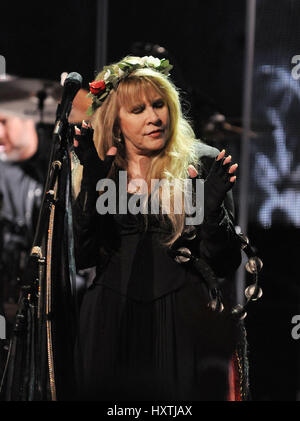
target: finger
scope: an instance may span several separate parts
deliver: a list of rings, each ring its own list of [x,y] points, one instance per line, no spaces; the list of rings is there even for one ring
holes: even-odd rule
[[[198,172],[193,165],[189,165],[188,167],[188,171],[189,175],[191,178],[195,178],[198,174]]]
[[[106,155],[111,156],[115,156],[117,153],[118,149],[116,147],[112,146],[108,151]]]
[[[87,120],[83,120],[82,122],[82,126],[85,127],[93,128],[92,127],[91,121]]]
[[[231,165],[230,161],[226,163],[225,162],[225,158],[224,161],[223,160],[221,167],[220,165],[219,170],[218,172],[219,176],[223,176],[227,177],[229,172],[229,167],[230,169]]]
[[[228,172],[231,174],[235,172],[238,167],[238,164],[236,164],[238,163],[234,164],[231,166],[230,167]]]
[[[218,161],[222,159],[224,157],[226,152],[224,148],[220,153],[216,159]]]
[[[81,136],[80,135],[80,129],[76,126],[74,127],[75,131],[75,136]],[[74,147],[78,147],[79,143],[77,139],[76,138],[76,137],[73,140]]]
[[[235,176],[234,176],[230,178],[230,182],[233,183],[235,182],[237,177]]]
[[[82,136],[87,139],[93,139],[93,134],[94,132],[92,128],[86,125],[82,125],[81,130],[81,134],[80,132],[81,136]]]
[[[229,156],[224,159],[223,164],[224,165],[229,164],[227,163],[231,162],[231,158],[232,158],[230,154]]]

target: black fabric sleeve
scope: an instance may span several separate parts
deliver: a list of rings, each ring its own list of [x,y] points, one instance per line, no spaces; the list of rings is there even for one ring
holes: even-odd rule
[[[199,234],[201,239],[200,244],[200,254],[203,255],[214,270],[217,276],[223,277],[232,274],[239,266],[241,262],[241,255],[240,242],[235,232],[234,222],[230,211],[223,204],[222,209],[221,219],[217,221],[213,222],[204,221],[199,228]]]
[[[99,251],[99,216],[96,210],[96,203],[98,195],[96,190],[92,191],[87,186],[82,183],[80,192],[73,204],[72,210],[73,212],[74,240],[75,256],[76,266],[77,270],[88,268],[96,265]]]

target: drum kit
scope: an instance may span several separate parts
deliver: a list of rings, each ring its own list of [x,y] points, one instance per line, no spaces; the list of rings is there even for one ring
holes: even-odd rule
[[[0,79],[0,113],[17,116],[34,120],[37,123],[54,124],[56,117],[57,104],[60,102],[63,88],[62,83],[54,81],[43,79],[24,78],[7,74],[6,77]],[[69,123],[77,123],[87,118],[86,111],[92,100],[86,96],[88,92],[84,89],[80,89],[73,102],[72,112],[69,117]],[[62,79],[67,75],[64,72]]]

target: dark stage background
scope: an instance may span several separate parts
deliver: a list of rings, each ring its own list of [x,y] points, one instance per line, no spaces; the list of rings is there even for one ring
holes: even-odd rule
[[[264,293],[263,299],[254,306],[247,319],[252,397],[256,400],[300,400],[300,342],[291,337],[292,317],[300,313],[299,302],[300,211],[299,84],[297,67],[292,71],[300,59],[295,58],[300,52],[300,28],[297,22],[300,11],[299,3],[292,0],[269,1],[261,0],[257,3],[252,112],[252,130],[257,135],[250,140],[249,235],[264,262],[261,280]],[[231,132],[220,130],[211,134],[204,130],[205,124],[214,113],[221,113],[236,129],[242,126],[242,111],[245,47],[246,1],[238,0],[224,1],[220,0],[175,2],[171,0],[152,1],[148,4],[135,0],[108,2],[107,62],[118,60],[138,47],[136,43],[157,44],[167,49],[172,61],[176,66],[172,75],[184,92],[185,102],[190,102],[193,112],[186,103],[185,108],[195,122],[195,129],[208,143],[219,148],[225,147],[233,156],[234,161],[240,162],[242,139],[237,130]],[[85,88],[93,78],[95,71],[96,1],[65,0],[48,3],[40,2],[2,2],[0,20],[0,54],[6,58],[7,73],[25,77],[59,80],[62,72],[76,71],[83,75]],[[238,185],[234,191],[239,216]]]

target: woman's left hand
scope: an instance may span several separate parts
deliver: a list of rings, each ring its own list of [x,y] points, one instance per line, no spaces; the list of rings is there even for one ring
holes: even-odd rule
[[[231,165],[231,156],[225,156],[227,151],[222,150],[215,160],[204,183],[204,213],[205,217],[219,213],[222,203],[225,198],[226,194],[233,186],[237,178],[234,174],[238,166],[238,164]],[[198,176],[197,170],[191,165],[188,168],[189,175],[192,179]]]

